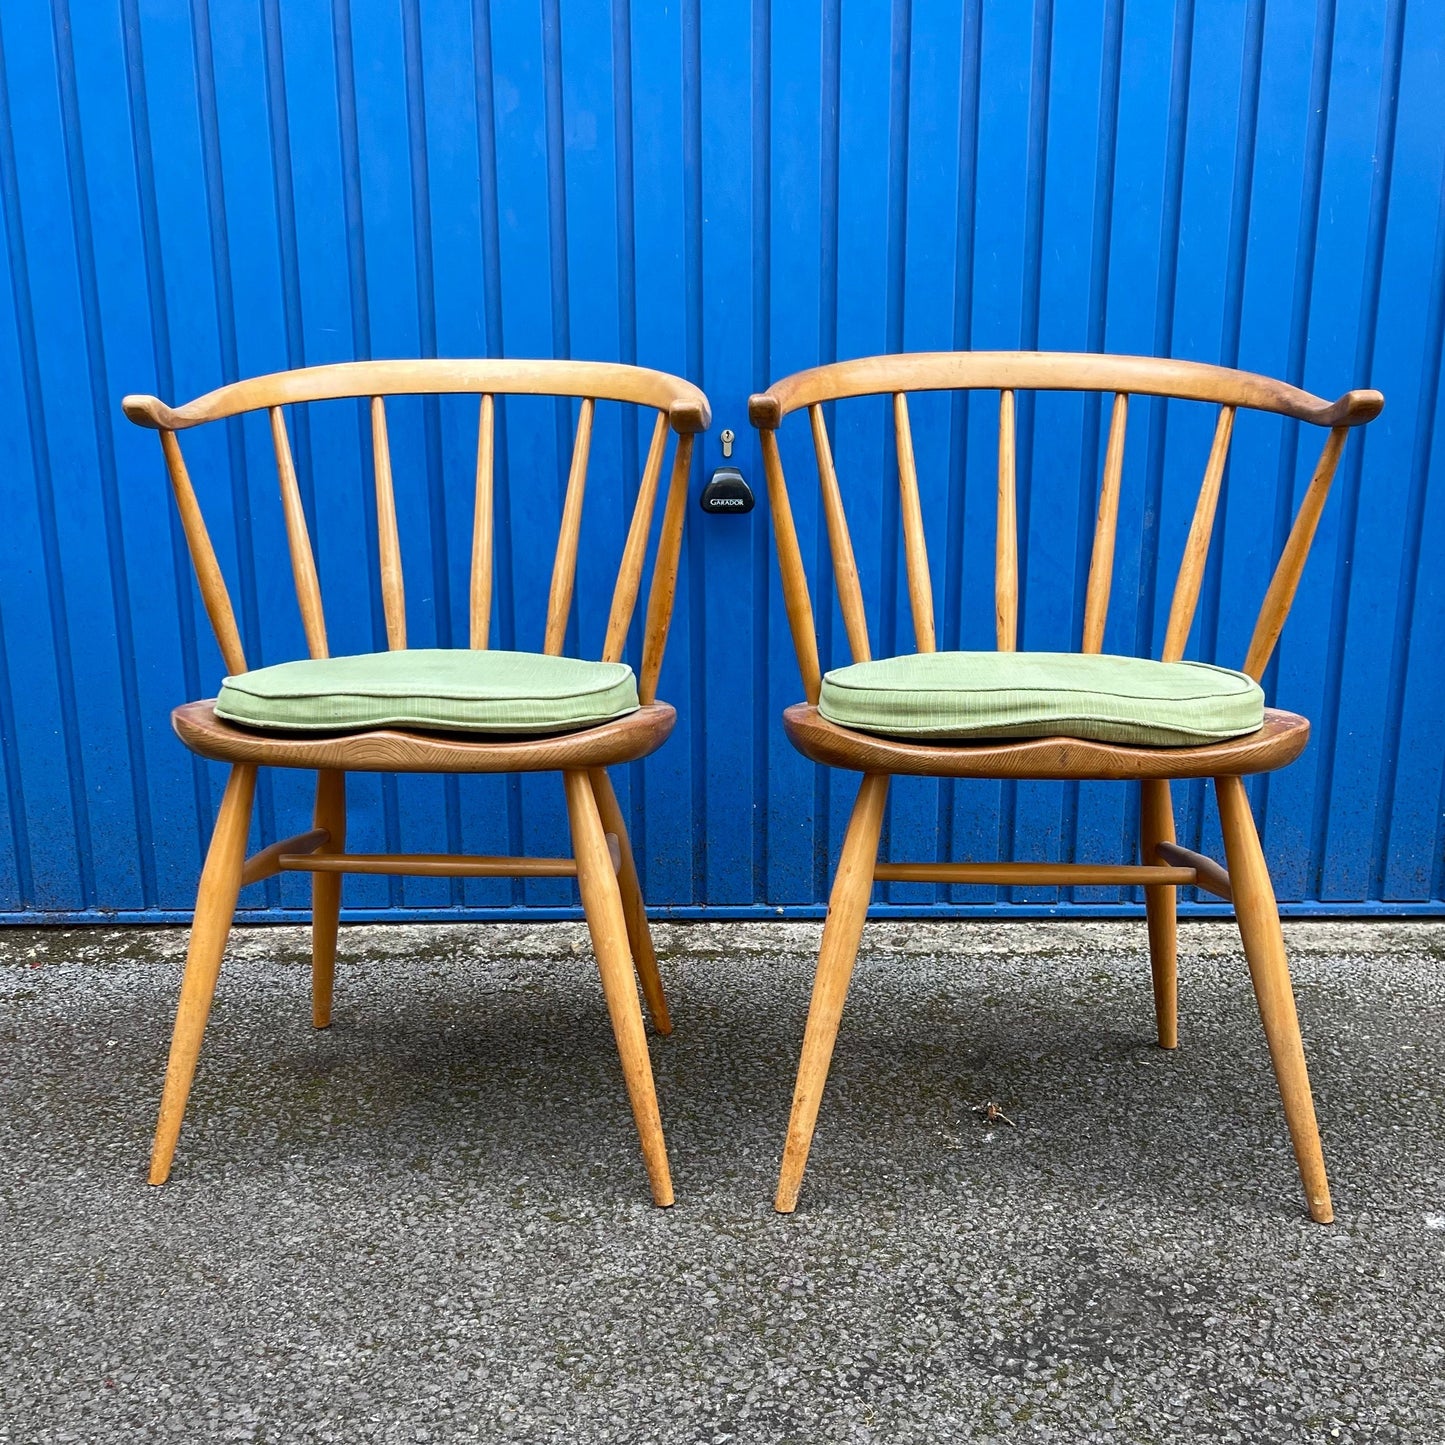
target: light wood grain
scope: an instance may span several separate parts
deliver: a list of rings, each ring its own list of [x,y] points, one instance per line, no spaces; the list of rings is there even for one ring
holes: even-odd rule
[[[242,872],[241,886],[246,887],[274,876],[282,870],[278,859],[284,854],[304,854],[313,852],[329,842],[330,836],[325,828],[314,828],[305,832],[276,842],[264,848],[245,860]]]
[[[1128,395],[1135,394],[1221,404],[1220,419],[1171,608],[1166,657],[1180,657],[1193,619],[1234,413],[1240,407],[1266,411],[1334,428],[1341,433],[1326,449],[1267,598],[1249,654],[1250,664],[1262,674],[1292,599],[1345,430],[1372,420],[1384,404],[1378,391],[1348,391],[1333,404],[1276,380],[1236,370],[1162,358],[1035,352],[959,352],[876,356],[814,368],[785,378],[750,399],[749,416],[760,431],[787,609],[807,701],[816,702],[821,668],[807,585],[775,437],[777,427],[792,410],[809,409],[816,429],[824,404],[853,397],[887,393],[900,405],[912,391],[998,389],[1000,393],[999,489],[995,581],[997,646],[1010,651],[1018,646],[1018,589],[1016,389],[1111,391],[1115,396],[1085,607],[1085,651],[1102,649],[1116,539]],[[836,471],[831,458],[820,473],[825,515],[841,515],[842,497],[829,497]],[[854,618],[865,614],[850,579],[857,566],[848,566],[840,578],[839,593]]]
[[[1276,901],[1242,779],[1230,776],[1215,780],[1237,919],[1311,1219],[1328,1224],[1334,1217]]]
[[[167,430],[161,433],[162,448],[203,604],[215,634],[224,663],[230,674],[239,675],[248,670],[229,594],[186,468],[178,440],[173,431]]]
[[[1338,425],[1329,433],[1265,596],[1248,651],[1243,670],[1258,681],[1262,677],[1276,646],[1299,585],[1303,570],[1348,434],[1348,427]]]
[[[1102,652],[1111,589],[1128,412],[1128,397],[1123,393],[1114,397],[1093,540],[1086,593],[1082,649],[1087,655]]]
[[[201,877],[149,1170],[149,1183],[160,1186],[168,1179],[240,887],[255,783],[255,767],[241,765],[231,769]]]
[[[614,662],[622,659],[640,587],[648,540],[665,454],[668,432],[666,413],[660,412],[655,424],[623,552],[610,610],[602,657],[604,661]]]
[[[490,394],[480,399],[473,534],[469,588],[469,639],[472,650],[488,649],[493,588],[495,435],[495,400]]]
[[[1240,738],[1190,747],[1141,748],[1068,738],[1051,738],[969,743],[907,741],[854,731],[826,721],[811,704],[796,704],[783,711],[784,728],[792,744],[812,761],[862,772],[882,771],[913,776],[1083,780],[1208,777],[1224,773],[1254,773],[1279,768],[1301,754],[1309,738],[1309,724],[1302,716],[1267,708],[1262,729]]]
[[[1177,889],[1175,884],[1196,882],[1195,876],[1179,879],[1159,879],[1145,885],[1147,923],[1158,1043],[1163,1049],[1177,1048]],[[1142,862],[1177,866],[1175,859],[1162,856],[1159,848],[1174,843],[1175,825],[1170,786],[1168,779],[1145,779],[1141,784],[1140,829]],[[1193,875],[1192,866],[1182,870]]]
[[[814,406],[809,413],[825,518],[834,570],[835,586],[853,661],[861,662],[870,660],[872,655],[860,581],[821,405]]]
[[[548,655],[560,655],[564,643],[575,584],[577,558],[595,404],[591,397],[582,399],[565,494],[548,603],[544,650]]]
[[[582,503],[597,399],[651,406],[659,413],[614,586],[604,649],[608,660],[621,660],[642,583],[669,427],[679,436],[648,599],[638,711],[595,727],[543,737],[494,737],[385,728],[326,736],[274,734],[224,723],[209,700],[186,703],[171,715],[176,733],[196,754],[234,765],[202,886],[150,1177],[159,1183],[168,1173],[238,887],[283,872],[310,872],[312,880],[312,1019],[318,1029],[330,1025],[342,881],[346,873],[386,876],[579,878],[655,1198],[670,1204],[671,1185],[629,962],[633,959],[659,1033],[671,1029],[631,845],[604,768],[641,759],[662,744],[675,724],[675,712],[654,698],[677,586],[694,435],[711,420],[705,396],[692,384],[659,372],[607,363],[424,360],[341,364],[248,379],[174,409],[149,397],[126,397],[123,407],[133,422],[161,429],[161,442],[202,596],[230,673],[247,671],[234,613],[180,450],[175,430],[256,410],[268,411],[296,594],[310,653],[326,656],[327,639],[315,558],[282,408],[289,405],[342,397],[367,400],[371,427],[381,587],[389,647],[407,646],[405,594],[386,397],[471,392],[479,401],[475,495],[468,594],[469,643],[475,649],[489,646],[496,561],[496,395],[579,396],[581,408],[549,593],[544,647],[561,652],[576,591]],[[439,854],[356,854],[346,852],[345,774],[349,771],[487,773],[562,771],[567,782],[577,857],[532,858]],[[258,765],[314,769],[318,775],[313,828],[243,858],[246,824]],[[448,606],[446,588],[435,605]]]
[[[337,941],[343,879],[339,873],[313,871],[311,884],[312,904],[312,1025],[319,1029],[328,1027],[331,1021]],[[346,847],[346,817],[345,772],[321,770],[318,774],[313,816],[316,828],[328,835],[320,850],[344,852]]]
[[[684,434],[677,441],[671,480],[661,528],[649,597],[644,636],[642,666],[639,682],[639,697],[644,707],[654,702],[670,627],[679,571],[684,517],[687,505],[694,438]]]
[[[666,1035],[672,1032],[672,1023],[651,937],[634,855],[621,809],[606,770],[591,769],[588,774],[603,826],[609,838],[615,838],[617,847],[617,874],[632,959],[651,1020],[660,1034]]]
[[[1264,601],[1245,667],[1257,679],[1266,667],[1293,598],[1347,429],[1371,421],[1384,404],[1377,391],[1351,391],[1331,403],[1276,380],[1230,369],[1157,358],[1028,352],[960,352],[877,356],[819,367],[784,378],[750,399],[749,416],[759,430],[787,613],[806,700],[784,710],[784,728],[792,744],[812,762],[865,774],[834,886],[776,1202],[783,1213],[794,1208],[872,879],[888,882],[1144,886],[1148,915],[1152,978],[1159,1042],[1168,1049],[1177,1045],[1177,887],[1193,885],[1238,902],[1241,925],[1312,1212],[1327,1219],[1329,1206],[1279,939],[1278,919],[1261,858],[1243,886],[1236,860],[1259,852],[1240,777],[1285,766],[1301,754],[1310,734],[1306,719],[1267,707],[1262,728],[1244,737],[1192,747],[1133,747],[1065,737],[949,742],[880,736],[830,724],[817,709],[822,666],[808,584],[781,463],[776,429],[791,411],[808,410],[817,450],[820,491],[840,603],[855,658],[860,632],[866,648],[865,603],[843,517],[844,499],[822,421],[825,404],[880,394],[892,397],[899,463],[900,515],[918,652],[937,646],[907,396],[926,390],[1000,391],[995,560],[996,645],[1003,652],[1018,647],[1020,598],[1016,397],[1017,390],[1107,391],[1114,395],[1083,607],[1081,649],[1097,655],[1104,647],[1117,540],[1130,395],[1156,396],[1218,405],[1219,416],[1172,597],[1162,652],[1166,662],[1182,658],[1200,595],[1236,411],[1243,406],[1333,428]],[[878,826],[889,776],[1141,782],[1140,864],[993,862],[876,862]],[[1217,778],[1231,851],[1229,869],[1176,843],[1169,780],[1210,776]]]
[[[642,405],[666,411],[673,429],[680,434],[706,430],[712,420],[707,399],[699,388],[681,378],[659,371],[612,362],[553,360],[427,358],[346,362],[298,369],[239,381],[174,408],[151,396],[131,395],[122,399],[123,413],[136,424],[159,429],[176,430],[272,406],[350,397],[429,394],[524,395],[594,397]]]
[[[894,425],[900,489],[900,519],[903,536],[910,605],[914,626],[916,650],[921,653],[936,651],[936,637],[932,586],[921,505],[915,455],[906,395],[898,392],[893,398]]]
[[[449,854],[392,854],[308,853],[281,856],[281,870],[318,873],[394,876],[504,878],[519,877],[561,878],[576,876],[576,865],[573,859],[523,856],[492,856]]]
[[[749,416],[755,428],[776,429],[786,415],[822,402],[860,396],[934,390],[986,389],[1092,391],[1171,397],[1265,410],[1323,426],[1364,424],[1380,413],[1384,398],[1375,390],[1350,391],[1332,403],[1273,378],[1201,363],[1154,357],[1081,353],[1010,351],[964,351],[883,355],[835,363],[795,373],[749,399]]]
[[[778,1213],[791,1213],[796,1206],[826,1079],[867,911],[889,781],[885,774],[868,774],[862,781],[845,837],[831,893],[797,1075],[775,1203]]]
[[[675,724],[675,710],[665,703],[648,704],[621,718],[579,732],[499,741],[480,739],[475,735],[422,734],[386,728],[345,735],[304,736],[266,733],[234,726],[215,716],[213,699],[184,705],[172,712],[172,726],[185,745],[202,756],[229,762],[253,762],[272,766],[383,772],[438,772],[487,773],[548,771],[566,767],[610,766],[647,756],[665,741]]]
[[[283,412],[280,407],[272,407],[269,414],[286,530],[294,580],[308,648],[313,659],[328,657],[327,638],[321,594],[313,550]]]
[[[477,503],[474,521],[469,607],[471,646],[487,646],[493,585],[495,428],[495,395],[579,396],[589,414],[597,399],[654,407],[680,436],[664,531],[650,591],[641,693],[645,702],[653,701],[675,590],[692,435],[710,424],[710,413],[704,393],[690,383],[665,373],[611,362],[432,359],[343,363],[246,379],[175,408],[141,394],[123,398],[124,413],[139,426],[158,427],[204,601],[229,671],[237,675],[247,669],[232,606],[183,463],[175,430],[256,410],[337,398],[365,398],[370,406],[376,476],[383,596],[389,647],[406,646],[406,619],[400,542],[397,533],[392,460],[386,432],[385,397],[395,395],[474,393],[479,397]],[[652,517],[637,514],[613,601],[619,620],[635,597],[639,582],[630,575],[636,535],[645,545]],[[302,557],[297,584],[310,647],[320,643],[319,587],[311,606],[310,569]],[[286,498],[286,460],[277,457],[293,541],[301,514]],[[565,548],[568,528],[558,540]]]
[[[401,650],[407,647],[407,635],[403,572],[395,502],[391,459],[384,402],[380,395],[370,399],[381,588],[389,650]]]
[[[998,651],[1009,652],[1016,650],[1018,599],[1018,561],[1016,482],[1016,409],[1014,392],[1006,389],[1001,392],[999,420],[997,512],[995,578],[996,632]]]
[[[1166,662],[1178,661],[1183,656],[1196,609],[1211,540],[1218,499],[1231,439],[1235,412],[1233,407],[1225,406],[1220,411],[1202,484],[1198,497],[1173,595],[1161,658]]]
[[[1157,861],[1171,866],[1192,868],[1195,873],[1194,886],[1207,892],[1225,901],[1233,901],[1233,895],[1228,872],[1216,861],[1202,854],[1171,841],[1165,841],[1154,844],[1153,853]]]
[[[1004,886],[1117,886],[1153,884],[1189,884],[1195,882],[1192,868],[1124,864],[1080,864],[1068,862],[931,863],[927,862],[879,862],[874,875],[879,882],[915,882],[935,884],[978,884]]]
[[[784,600],[791,634],[801,671],[805,695],[810,705],[817,702],[822,682],[814,619],[806,574],[794,524],[775,433],[765,430],[760,437],[774,534],[782,577]]]
[[[585,771],[565,771],[563,776],[580,892],[642,1150],[654,1203],[665,1208],[673,1203],[673,1189],[641,1011],[634,978],[625,917],[617,879],[613,871],[592,786]]]

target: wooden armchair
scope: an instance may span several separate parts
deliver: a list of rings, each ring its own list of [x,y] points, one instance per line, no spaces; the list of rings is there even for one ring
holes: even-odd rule
[[[787,613],[807,700],[785,710],[784,727],[798,751],[817,763],[864,773],[833,884],[805,1033],[775,1207],[794,1210],[873,882],[1144,885],[1159,1043],[1176,1047],[1176,888],[1191,884],[1233,902],[1311,1216],[1328,1223],[1332,1211],[1276,903],[1242,776],[1279,768],[1300,755],[1309,735],[1305,718],[1265,707],[1257,686],[1278,640],[1350,428],[1374,419],[1384,402],[1375,391],[1353,391],[1332,404],[1265,376],[1181,361],[1108,355],[975,352],[878,356],[816,368],[786,378],[750,400],[750,420],[759,428]],[[1141,864],[878,861],[879,838],[890,777],[897,774],[968,778],[1138,781],[1141,791]],[[1023,389],[1114,394],[1083,614],[1082,656],[1016,653],[1018,602],[1015,393]],[[1328,428],[1323,450],[1267,589],[1241,674],[1181,662],[1198,600],[1236,409],[1267,411]],[[935,654],[934,605],[908,409],[910,391],[999,390],[995,593],[997,653]],[[1130,395],[1176,398],[1218,405],[1218,420],[1176,580],[1160,662],[1101,657],[1111,583]],[[865,606],[822,406],[829,402],[868,395],[891,395],[899,475],[901,532],[917,651],[907,658],[872,664]],[[809,414],[837,595],[855,667],[825,675],[776,435],[783,418],[802,408]],[[1228,867],[1176,844],[1169,780],[1214,777]],[[1114,707],[1113,678],[1127,682],[1125,706]]]
[[[240,887],[287,870],[312,874],[314,1025],[330,1023],[341,883],[345,873],[463,877],[577,877],[655,1203],[672,1204],[669,1169],[633,972],[635,966],[653,1023],[665,1035],[671,1027],[625,825],[605,768],[641,758],[659,747],[674,726],[675,710],[655,696],[675,591],[693,437],[711,421],[706,399],[696,387],[671,375],[624,365],[571,361],[423,360],[358,362],[309,368],[241,381],[174,409],[151,397],[127,396],[122,407],[131,421],[158,431],[200,591],[228,672],[221,716],[215,700],[189,702],[173,712],[174,729],[192,751],[231,767],[202,876],[148,1177],[154,1185],[167,1180]],[[407,654],[405,599],[385,398],[450,392],[480,397],[470,587],[470,651]],[[231,602],[181,451],[181,430],[262,409],[268,413],[296,593],[311,660],[249,672]],[[347,854],[345,776],[353,771],[453,773],[561,772],[573,844],[571,858]],[[338,398],[357,398],[370,407],[382,599],[390,653],[330,660],[318,574],[287,430],[285,407]],[[496,398],[510,394],[582,398],[553,565],[541,654],[487,653],[492,597]],[[594,409],[598,398],[655,408],[657,416],[617,575],[600,664],[560,658],[572,605]],[[245,857],[257,766],[316,770],[314,827]],[[639,593],[670,428],[678,434],[647,608],[640,681],[620,662]],[[427,697],[427,678],[447,678],[447,698]],[[380,705],[379,722],[356,721]]]

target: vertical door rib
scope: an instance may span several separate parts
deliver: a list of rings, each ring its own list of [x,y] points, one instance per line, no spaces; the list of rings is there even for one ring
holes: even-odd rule
[[[615,662],[621,659],[639,591],[647,544],[664,457],[668,432],[668,413],[660,411],[657,417],[620,565],[609,616],[603,654],[603,661]]]
[[[470,579],[470,646],[477,651],[488,648],[493,580],[494,521],[494,438],[495,434],[494,399],[490,394],[481,396],[479,414],[474,521]]]
[[[229,594],[187,471],[176,434],[168,429],[160,432],[164,455],[177,503],[180,517],[204,605],[227,669],[233,676],[248,670]]]
[[[1111,589],[1129,397],[1119,392],[1114,398],[1087,585],[1082,646],[1084,653],[1099,653],[1102,649]]]
[[[1296,593],[1305,563],[1349,430],[1343,426],[1332,429],[1327,438],[1262,604],[1243,670],[1258,681],[1270,660]]]
[[[311,658],[324,658],[328,656],[327,638],[317,571],[283,412],[278,405],[268,409],[293,575],[306,638]]]
[[[1018,552],[1016,498],[1016,432],[1014,391],[1005,389],[1000,397],[998,460],[998,490],[995,587],[997,645],[999,651],[1015,651],[1017,643],[1018,583]]]
[[[1161,660],[1168,662],[1178,661],[1182,657],[1193,621],[1208,554],[1216,508],[1231,437],[1235,411],[1231,405],[1221,407],[1201,488],[1185,546],[1184,554],[1173,595]]]
[[[544,645],[544,652],[553,655],[561,654],[574,588],[582,509],[594,409],[593,398],[583,398],[581,406],[566,491],[550,589]]]
[[[386,419],[383,399],[378,396],[371,398],[371,413],[381,584],[389,650],[406,649],[406,622],[403,578]]]
[[[640,702],[646,706],[655,700],[657,684],[671,620],[681,551],[681,543],[694,438],[692,433],[683,433],[678,437],[647,607],[639,695]]]
[[[779,556],[784,600],[792,638],[799,661],[807,702],[816,704],[819,696],[821,676],[814,619],[804,566],[790,507],[775,431],[763,430],[760,435],[774,534]]]
[[[896,445],[899,474],[901,512],[910,602],[914,624],[916,647],[919,652],[932,652],[937,650],[931,582],[907,400],[905,393],[896,393],[893,398]]]
[[[870,660],[871,652],[861,587],[821,405],[809,407],[809,414],[840,607],[854,663]]]

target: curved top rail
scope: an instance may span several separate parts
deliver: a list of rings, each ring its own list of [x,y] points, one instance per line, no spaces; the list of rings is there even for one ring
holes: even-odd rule
[[[1383,407],[1383,395],[1373,390],[1350,391],[1332,403],[1280,381],[1261,375],[1203,363],[1152,357],[1082,353],[1006,351],[960,351],[883,355],[840,362],[794,373],[749,399],[749,417],[755,427],[774,431],[786,414],[818,403],[867,395],[928,390],[1008,389],[1118,392],[1212,402],[1273,412],[1323,426],[1355,426],[1372,420]]]
[[[346,362],[285,371],[239,381],[174,408],[151,396],[131,395],[122,399],[122,410],[133,423],[170,432],[262,408],[330,399],[413,394],[520,394],[587,397],[641,404],[666,412],[672,429],[681,434],[706,430],[712,417],[704,393],[690,382],[661,371],[616,363],[594,361],[427,358]]]

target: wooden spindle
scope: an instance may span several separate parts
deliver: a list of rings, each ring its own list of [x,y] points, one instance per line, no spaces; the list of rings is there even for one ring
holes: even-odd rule
[[[1119,392],[1114,398],[1087,585],[1082,646],[1084,653],[1099,653],[1102,649],[1111,588],[1127,420],[1128,396]]]
[[[1348,426],[1332,428],[1327,438],[1262,604],[1243,670],[1257,681],[1261,678],[1271,658],[1297,590],[1303,570],[1348,433]]]
[[[582,398],[571,463],[564,501],[549,596],[544,645],[544,651],[551,655],[561,654],[574,590],[583,500],[595,402],[591,398]]]
[[[281,407],[268,408],[292,570],[307,643],[311,658],[328,657],[328,646],[317,570],[284,417]]]
[[[407,647],[404,586],[387,428],[383,398],[375,395],[371,400],[371,414],[381,586],[389,650],[403,650]]]
[[[869,661],[871,654],[863,596],[822,409],[819,404],[808,408],[840,608],[854,662]]]
[[[1172,601],[1161,659],[1166,662],[1178,661],[1183,656],[1197,604],[1208,554],[1216,508],[1230,443],[1235,412],[1234,405],[1221,407],[1201,488],[1188,535]]]
[[[470,647],[476,651],[488,648],[493,581],[494,520],[494,467],[495,409],[493,396],[487,394],[480,398],[474,521],[470,579]]]
[[[694,437],[692,433],[682,433],[678,438],[649,594],[644,637],[641,676],[639,680],[639,700],[645,706],[654,701],[673,610],[680,560],[682,533],[687,502]]]
[[[807,702],[816,704],[820,693],[821,677],[814,618],[802,556],[792,515],[775,430],[763,429],[760,436],[771,514],[780,563],[784,600],[792,638],[799,661]]]
[[[1018,588],[1018,558],[1016,480],[1016,417],[1014,392],[1005,388],[1000,395],[995,592],[997,647],[999,651],[1015,651],[1017,643]]]
[[[236,676],[248,670],[229,594],[189,477],[175,431],[161,430],[161,442],[181,521],[204,605],[228,672]]]
[[[623,553],[610,611],[603,653],[603,661],[618,661],[622,656],[640,588],[642,571],[669,430],[667,412],[658,413]]]
[[[911,610],[913,617],[917,652],[932,652],[936,650],[936,640],[932,588],[906,394],[899,392],[893,398],[896,445],[899,474],[901,514]]]

